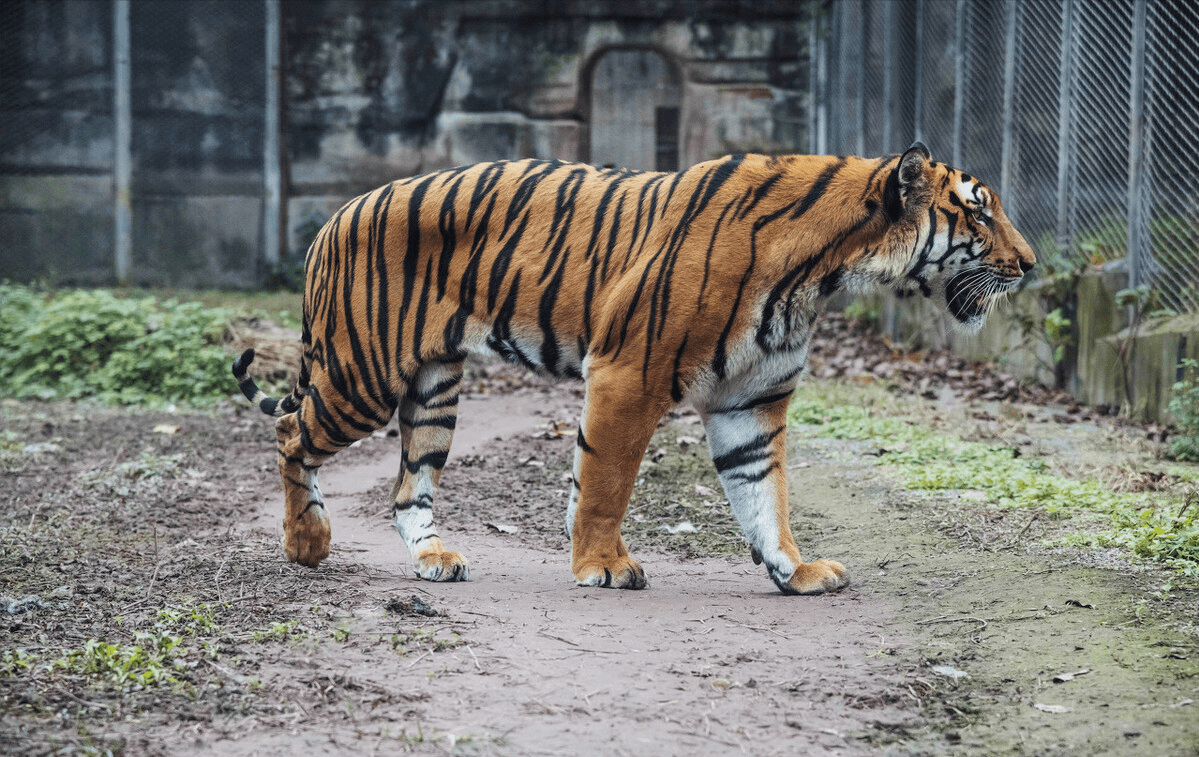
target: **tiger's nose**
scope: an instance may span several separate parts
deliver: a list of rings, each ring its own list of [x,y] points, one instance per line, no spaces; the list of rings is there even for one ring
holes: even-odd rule
[[[1019,264],[1022,274],[1027,274],[1034,266],[1034,262],[1028,261],[1023,259],[1019,259]]]

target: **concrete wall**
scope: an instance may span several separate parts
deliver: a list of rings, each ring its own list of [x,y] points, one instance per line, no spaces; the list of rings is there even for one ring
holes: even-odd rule
[[[455,164],[528,157],[625,163],[636,168],[654,169],[652,108],[665,104],[679,106],[678,160],[681,166],[740,150],[806,151],[808,4],[784,0],[288,0],[281,4],[283,128],[288,264],[295,267],[313,228],[351,197],[394,179]],[[131,0],[133,283],[248,287],[260,285],[271,273],[264,264],[262,220],[266,5],[259,0]],[[113,279],[113,0],[12,0],[0,4],[0,207],[0,278],[96,285]],[[629,59],[628,55],[661,68],[663,86],[634,97],[615,96]],[[611,153],[619,131],[635,149],[623,155]]]
[[[314,225],[351,197],[395,178],[449,166],[489,160],[534,157],[618,164],[653,171],[653,108],[667,104],[680,107],[679,166],[742,150],[807,151],[807,6],[793,2],[625,2],[605,0],[547,2],[432,0],[379,4],[362,0],[313,0],[284,6],[290,165],[289,239],[293,251],[301,248]],[[639,76],[632,66],[647,67]]]

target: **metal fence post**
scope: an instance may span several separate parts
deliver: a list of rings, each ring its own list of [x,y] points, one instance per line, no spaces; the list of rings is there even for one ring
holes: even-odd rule
[[[263,258],[267,265],[273,268],[277,267],[280,260],[282,232],[280,228],[281,214],[282,177],[280,161],[280,0],[265,0],[265,100],[263,158]]]
[[[952,135],[952,163],[959,168],[962,164],[962,137],[965,91],[965,22],[968,9],[967,0],[956,0],[954,34],[954,93]]]
[[[828,68],[827,19],[824,13],[820,13],[813,22],[813,28],[816,32],[816,48],[817,52],[815,92],[819,93],[816,114],[816,147],[815,154],[822,155],[828,153],[828,140],[827,117],[828,101],[827,72]]]
[[[858,21],[855,34],[856,38],[858,54],[855,58],[855,100],[854,104],[855,112],[854,122],[856,131],[854,150],[855,154],[860,156],[865,154],[865,67],[864,61],[867,51],[865,23],[866,8],[868,0],[859,0],[859,8]]]
[[[131,267],[131,121],[130,0],[115,0],[113,21],[114,93],[114,247],[116,280],[121,284],[127,283]]]
[[[1147,154],[1144,149],[1144,101],[1147,0],[1135,0],[1131,48],[1129,130],[1128,193],[1127,204],[1128,222],[1127,261],[1130,287],[1136,287],[1143,283],[1145,264],[1150,253],[1149,214],[1145,212],[1144,160]]]
[[[925,0],[916,0],[915,9],[916,16],[915,27],[914,81],[913,106],[913,125],[914,141],[924,142],[923,127],[923,64],[924,42],[924,8]]]
[[[1059,57],[1059,109],[1057,185],[1057,231],[1059,252],[1065,254],[1070,242],[1070,204],[1073,200],[1070,191],[1070,176],[1074,154],[1073,143],[1074,132],[1073,125],[1073,81],[1074,3],[1070,0],[1064,0],[1062,8],[1062,24]]]
[[[1003,85],[1003,104],[1002,119],[1000,181],[1000,193],[1007,203],[1006,212],[1014,224],[1018,223],[1018,206],[1011,191],[1011,180],[1012,148],[1014,117],[1014,96],[1017,46],[1016,39],[1018,24],[1018,4],[1016,0],[1007,0],[1005,7],[1005,43]]]
[[[883,20],[883,91],[882,95],[883,107],[881,154],[888,154],[896,149],[893,138],[894,80],[897,63],[895,59],[895,4],[887,1],[884,5]]]

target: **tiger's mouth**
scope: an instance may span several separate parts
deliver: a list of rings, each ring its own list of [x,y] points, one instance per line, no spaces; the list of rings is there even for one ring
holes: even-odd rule
[[[1001,275],[983,266],[963,270],[949,277],[944,285],[947,310],[962,324],[974,326],[979,325],[1000,296],[1014,289],[1019,281],[1019,277],[1015,278]]]

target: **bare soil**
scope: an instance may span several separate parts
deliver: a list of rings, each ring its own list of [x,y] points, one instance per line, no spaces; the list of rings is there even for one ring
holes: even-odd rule
[[[1041,551],[1023,515],[1001,516],[970,501],[915,497],[880,472],[869,444],[807,437],[796,429],[790,435],[794,531],[806,558],[837,558],[850,568],[854,583],[835,596],[783,597],[752,563],[724,502],[695,415],[684,408],[666,420],[650,448],[625,529],[651,585],[639,593],[574,587],[562,522],[581,386],[542,384],[486,366],[474,374],[436,507],[441,535],[472,562],[470,582],[437,585],[417,580],[388,518],[387,495],[399,463],[399,442],[391,428],[342,453],[320,472],[333,519],[333,555],[315,571],[287,564],[279,547],[281,503],[270,420],[233,404],[211,413],[162,413],[73,404],[3,403],[0,536],[0,651],[0,750],[7,754],[246,755],[284,753],[574,755],[1199,755],[1199,592],[1191,581],[1108,555]],[[151,633],[177,635],[188,649],[164,683],[148,684],[62,662],[93,640],[143,646]],[[1022,430],[1038,447],[1086,450],[1094,465],[1124,465],[1134,442],[1097,418],[1067,425],[1052,422],[1053,408]],[[946,418],[1000,416],[994,397],[945,408]]]

